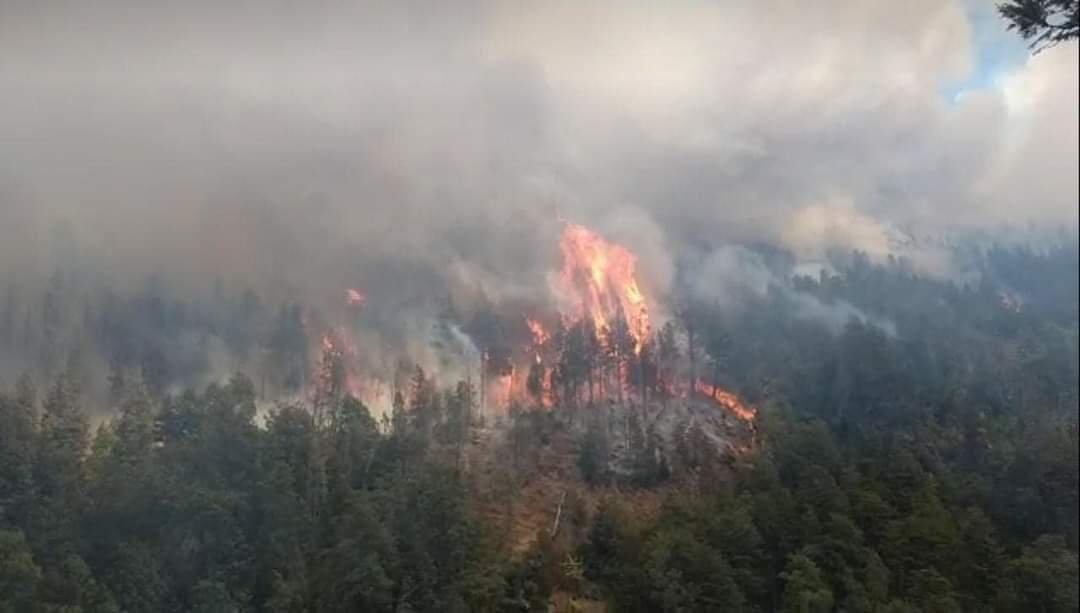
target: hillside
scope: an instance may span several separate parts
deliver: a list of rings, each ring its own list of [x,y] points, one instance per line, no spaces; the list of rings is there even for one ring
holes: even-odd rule
[[[538,534],[554,534],[572,505],[578,522],[587,521],[602,499],[617,499],[641,518],[655,517],[664,499],[674,490],[692,486],[694,471],[702,466],[679,466],[679,477],[642,475],[642,453],[652,453],[666,467],[690,461],[686,454],[698,454],[694,460],[718,469],[754,451],[753,425],[741,421],[718,407],[711,399],[702,398],[690,400],[680,399],[649,406],[644,420],[627,418],[629,413],[638,409],[613,405],[581,409],[604,412],[601,417],[583,416],[572,422],[563,411],[555,410],[554,415],[534,416],[527,426],[513,426],[507,418],[476,430],[467,451],[466,477],[483,523],[495,527],[513,557],[520,557],[537,544]],[[597,473],[606,477],[588,480],[580,465],[593,428],[604,428],[607,448]],[[631,441],[645,441],[649,436],[656,437],[645,452],[632,448]],[[645,464],[645,471],[656,470],[652,464]],[[582,543],[570,541],[567,545],[573,548]]]

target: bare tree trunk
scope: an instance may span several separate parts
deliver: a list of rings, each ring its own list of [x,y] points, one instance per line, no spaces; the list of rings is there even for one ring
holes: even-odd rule
[[[647,386],[645,378],[645,370],[644,357],[640,354],[638,357],[638,369],[642,407],[644,408],[647,402]]]
[[[568,493],[564,490],[561,496],[560,502],[558,504],[556,513],[551,533],[552,538],[557,534],[560,523],[562,509],[565,502]]]
[[[487,372],[486,364],[487,362],[487,355],[485,351],[481,356],[480,371],[479,410],[481,415],[486,417],[486,394]]]
[[[690,366],[689,379],[689,384],[692,389],[696,384],[696,330],[688,314],[686,323],[688,346],[688,354]]]
[[[365,488],[367,486],[370,469],[374,459],[377,447],[373,447],[364,468],[364,476],[363,480]]]
[[[621,406],[624,402],[623,395],[623,376],[624,366],[621,354],[617,355],[616,362],[616,382],[618,394],[617,395],[619,403]]]
[[[595,402],[594,393],[594,374],[593,369],[594,368],[590,367],[587,372],[588,392],[589,402],[589,406],[593,406]]]

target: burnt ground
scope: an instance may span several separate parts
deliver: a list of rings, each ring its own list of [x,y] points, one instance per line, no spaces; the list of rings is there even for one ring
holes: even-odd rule
[[[572,553],[585,539],[589,519],[603,499],[613,497],[641,521],[655,517],[668,496],[682,489],[695,487],[695,470],[680,468],[676,459],[687,446],[705,447],[722,464],[752,450],[755,438],[752,424],[737,419],[707,399],[688,401],[684,399],[649,406],[643,413],[640,407],[609,406],[582,410],[605,412],[591,419],[604,419],[611,435],[607,466],[613,477],[610,484],[600,486],[587,484],[577,464],[586,428],[584,417],[555,410],[516,434],[507,417],[476,430],[466,455],[466,468],[477,515],[499,536],[499,546],[514,559],[520,559],[535,547],[543,534],[554,535],[555,547]],[[647,487],[631,485],[628,478],[633,465],[629,429],[635,427],[655,433],[659,453],[671,458],[674,469],[669,479]],[[578,600],[574,600],[574,610],[598,610],[599,603]],[[553,598],[564,602],[553,610],[568,610],[570,595],[562,593]]]

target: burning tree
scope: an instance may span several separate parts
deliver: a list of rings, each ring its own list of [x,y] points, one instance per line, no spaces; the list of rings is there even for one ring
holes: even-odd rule
[[[723,339],[709,326],[698,325],[695,320],[713,322],[692,308],[680,312],[684,325],[690,376],[679,365],[682,338],[675,322],[667,322],[658,332],[652,329],[651,303],[638,276],[637,258],[630,250],[579,224],[565,223],[559,242],[561,263],[551,278],[552,304],[499,305],[479,289],[468,309],[461,309],[451,294],[433,323],[429,346],[437,352],[436,359],[413,363],[414,356],[407,356],[409,383],[392,386],[403,393],[401,405],[411,427],[416,426],[427,437],[439,421],[427,413],[451,402],[436,392],[440,376],[465,364],[465,383],[471,387],[472,363],[477,363],[480,378],[476,389],[481,415],[491,408],[503,411],[527,397],[539,408],[561,405],[576,412],[604,401],[623,406],[635,397],[643,420],[652,397],[690,396],[704,389],[697,380],[697,354],[702,348],[712,367],[708,386],[712,400],[722,407],[719,375],[724,366]],[[364,367],[358,346],[355,314],[367,308],[369,297],[356,288],[344,291],[346,323],[336,326],[323,326],[320,359],[314,370],[316,414],[325,419],[321,407],[346,394],[364,399],[378,383]],[[306,324],[290,313],[282,318],[283,346],[294,319]],[[507,308],[514,308],[515,315],[507,316]]]

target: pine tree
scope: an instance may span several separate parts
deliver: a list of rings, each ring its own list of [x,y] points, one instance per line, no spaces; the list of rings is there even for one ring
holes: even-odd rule
[[[34,511],[34,538],[40,542],[41,550],[52,556],[62,556],[74,550],[77,540],[79,515],[84,508],[85,494],[85,480],[83,460],[88,441],[88,422],[79,405],[78,392],[63,374],[55,382],[44,403],[37,448],[34,477],[39,499]]]
[[[616,388],[618,401],[621,405],[624,400],[624,384],[627,380],[634,355],[635,342],[625,316],[621,309],[618,309],[604,334],[605,340],[604,345],[609,362],[614,370],[615,379],[614,384]]]
[[[790,557],[787,567],[782,575],[786,585],[783,594],[781,608],[785,613],[827,613],[833,610],[834,599],[832,591],[824,580],[821,572],[817,565],[809,558],[801,554],[795,554]]]
[[[30,378],[25,375],[19,379],[13,398],[0,393],[0,526],[26,527],[34,494],[33,472],[36,431],[36,393]]]
[[[676,325],[674,321],[668,321],[657,334],[656,344],[657,348],[658,371],[657,378],[663,389],[666,397],[675,386],[675,367],[680,356],[678,344]]]
[[[0,613],[17,613],[34,610],[37,588],[42,576],[42,571],[34,561],[32,552],[21,531],[0,530]]]
[[[543,406],[545,402],[544,394],[545,390],[544,385],[544,380],[547,375],[545,366],[541,362],[537,361],[531,364],[526,381],[526,389],[534,401],[537,406]]]

